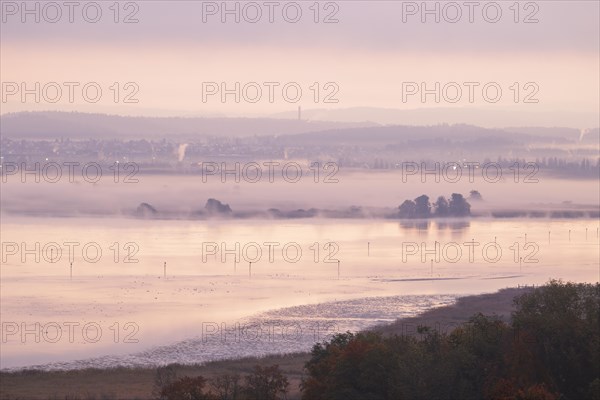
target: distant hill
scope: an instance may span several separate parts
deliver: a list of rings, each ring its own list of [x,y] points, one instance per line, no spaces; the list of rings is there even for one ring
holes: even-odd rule
[[[467,124],[491,128],[502,128],[512,126],[535,126],[546,127],[565,126],[578,129],[599,127],[599,113],[575,112],[568,112],[564,111],[554,113],[535,111],[526,107],[516,108],[504,108],[499,106],[486,108],[478,107],[435,107],[412,109],[402,109],[367,107],[359,107],[336,109],[303,109],[302,116],[310,120],[348,122],[374,121],[379,124],[392,125],[421,125],[454,124]],[[295,114],[291,112],[284,112],[271,115],[276,118],[294,118]]]
[[[421,143],[434,145],[445,139],[454,143],[467,142],[471,145],[481,144],[486,146],[501,145],[507,145],[526,142],[535,139],[531,134],[513,133],[498,129],[489,129],[467,125],[458,124],[456,125],[414,126],[388,126],[336,129],[283,136],[276,139],[280,144],[294,144],[315,142],[324,145],[342,144],[346,145],[359,144],[368,144],[377,145],[386,144]]]
[[[583,130],[559,127],[550,128],[538,127],[486,128],[464,124],[443,124],[420,126],[402,124],[382,126],[371,122],[354,123],[265,118],[154,117],[132,117],[101,114],[54,112],[23,112],[0,115],[0,132],[4,138],[19,139],[53,139],[58,138],[97,139],[136,139],[184,141],[194,142],[196,138],[209,136],[223,138],[265,136],[275,137],[268,142],[272,145],[289,147],[303,146],[336,148],[343,145],[358,146],[363,148],[376,147],[400,154],[404,151],[422,151],[424,155],[430,151],[461,150],[474,152],[489,151],[488,155],[494,157],[502,153],[508,154],[514,150],[536,151],[542,148],[550,148],[565,144],[599,144],[600,132],[598,128]],[[546,152],[539,156],[553,156]]]
[[[578,141],[582,143],[596,144],[600,143],[600,129],[598,128],[583,130],[567,128],[560,128],[556,127],[552,128],[534,127],[513,127],[504,129],[509,132],[528,134],[526,135],[542,136],[548,138],[553,138],[561,140],[567,139],[571,141]]]
[[[348,144],[361,143],[384,144],[430,142],[436,139],[446,139],[458,143],[468,142],[468,145],[481,145],[486,146],[520,144],[561,143],[600,144],[600,128],[581,130],[561,127],[549,128],[540,127],[496,128],[484,128],[477,126],[462,124],[438,124],[440,125],[424,126],[394,125],[390,126],[373,126],[354,128],[334,129],[317,132],[300,133],[277,138],[280,143],[294,143],[303,140],[319,140],[320,144],[333,143]]]
[[[320,121],[305,121],[269,118],[208,118],[192,117],[188,118],[178,117],[132,117],[102,114],[58,112],[21,112],[7,114],[0,116],[0,133],[5,137],[32,138],[45,138],[68,137],[105,139],[110,138],[172,138],[181,139],[204,135],[213,136],[232,137],[294,134],[324,130],[374,126],[374,123],[347,123]]]

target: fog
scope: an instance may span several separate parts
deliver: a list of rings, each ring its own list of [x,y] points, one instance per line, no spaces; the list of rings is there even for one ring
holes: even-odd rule
[[[541,285],[554,278],[572,282],[597,282],[600,244],[599,1],[406,2],[392,1],[209,2],[160,0],[103,2],[0,2],[0,69],[2,73],[0,124],[0,312],[3,318],[0,369],[72,369],[188,363],[309,350],[315,342],[329,337],[308,334],[316,324],[336,325],[326,333],[354,331],[451,303],[463,295],[488,293],[509,287]],[[272,322],[298,324],[304,333],[286,342],[205,342],[205,327]],[[75,323],[76,339],[49,340],[49,331]],[[90,341],[82,327],[98,325],[105,334]],[[38,375],[18,374],[25,387]],[[276,7],[275,21],[267,20],[269,4]],[[10,398],[32,397],[8,392]]]
[[[314,182],[314,176],[307,173],[296,183],[286,182],[284,178],[275,172],[273,184],[266,179],[253,183],[241,179],[237,184],[233,175],[221,177],[217,175],[204,177],[197,175],[137,175],[138,183],[114,183],[111,176],[102,179],[95,185],[79,178],[72,183],[61,181],[56,183],[40,182],[21,183],[18,175],[5,177],[7,182],[2,184],[2,213],[48,216],[120,215],[129,219],[141,203],[148,203],[159,211],[185,218],[193,212],[202,210],[210,197],[229,205],[233,211],[264,211],[275,208],[285,211],[312,208],[334,210],[343,210],[352,206],[371,208],[397,208],[404,200],[413,199],[423,194],[427,194],[432,202],[440,196],[449,198],[452,193],[461,193],[467,198],[471,190],[480,191],[484,201],[471,202],[473,213],[510,209],[524,209],[543,210],[580,208],[598,210],[599,192],[591,189],[594,181],[586,180],[561,179],[539,176],[537,183],[515,182],[510,175],[501,181],[494,183],[477,176],[472,184],[466,174],[458,183],[451,183],[438,176],[439,182],[435,182],[435,175],[425,175],[426,183],[422,183],[420,174],[403,177],[401,171],[379,172],[340,172],[334,176],[338,183]]]
[[[116,217],[45,218],[3,215],[2,220],[2,245],[13,242],[21,249],[15,254],[3,254],[1,312],[5,322],[62,324],[71,321],[99,324],[105,333],[96,344],[82,339],[79,329],[73,344],[64,338],[59,343],[20,341],[20,334],[13,335],[3,344],[0,369],[37,365],[43,369],[69,369],[89,366],[112,367],[119,365],[155,365],[170,362],[189,362],[195,356],[201,361],[294,350],[309,350],[312,341],[304,337],[280,342],[260,340],[250,345],[245,341],[219,346],[204,342],[203,329],[206,323],[233,326],[254,321],[300,324],[304,332],[316,321],[326,322],[336,315],[334,332],[364,328],[395,316],[410,315],[458,295],[482,293],[520,284],[542,284],[553,276],[577,282],[593,281],[597,277],[598,253],[597,218],[562,221],[537,219],[448,221],[438,220],[432,222],[304,219],[284,223],[265,221],[210,221],[204,224],[193,221],[135,220]],[[294,262],[285,261],[278,246],[271,263],[263,248],[263,257],[249,267],[246,254],[241,254],[236,266],[230,250],[224,263],[220,255],[203,257],[206,242],[226,245],[231,251],[236,243],[295,243],[303,249],[303,256]],[[49,242],[78,242],[71,270],[64,248],[61,256],[43,253],[38,263],[30,252],[36,242],[43,246]],[[133,322],[139,329],[134,336],[137,342],[115,343],[110,328],[116,322],[122,327]],[[123,262],[128,252],[120,253],[118,263],[113,260],[115,244],[137,243],[136,263]],[[440,251],[433,257],[434,243],[464,247],[459,261]],[[91,262],[82,254],[82,244],[94,242],[104,251],[101,259]],[[479,250],[488,242],[502,248],[502,257],[487,263]],[[320,246],[332,242],[337,244],[337,252],[333,256],[340,264],[325,262],[329,252],[323,250],[314,261],[315,242]],[[527,259],[522,264],[514,259],[515,242],[521,246],[526,242],[536,250],[522,253]],[[330,303],[311,308],[306,305],[350,300],[355,306],[353,312],[346,312],[344,304]],[[472,262],[463,244],[472,240],[479,243]],[[407,258],[405,243],[424,247]],[[431,263],[420,259],[426,247],[428,257],[440,258]],[[293,314],[281,308],[301,305]],[[30,249],[26,261],[21,258],[25,248]]]

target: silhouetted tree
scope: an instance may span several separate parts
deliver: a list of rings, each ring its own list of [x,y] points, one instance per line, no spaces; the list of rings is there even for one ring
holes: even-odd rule
[[[415,218],[429,218],[431,215],[431,206],[429,202],[429,197],[426,195],[421,195],[414,200],[415,206]]]
[[[416,206],[414,202],[410,200],[406,200],[397,208],[399,209],[398,214],[400,218],[415,218],[416,212]]]
[[[241,395],[242,387],[240,383],[240,376],[237,374],[230,375],[226,374],[218,377],[211,381],[211,385],[215,392],[215,397],[219,400],[241,400]]]
[[[470,214],[470,205],[467,201],[462,194],[453,193],[449,202],[449,206],[448,208],[450,216],[454,216],[458,217],[469,216]]]
[[[434,215],[438,217],[444,217],[448,216],[449,212],[449,207],[448,202],[445,197],[441,196],[440,195],[434,204],[435,212],[434,210]]]
[[[215,400],[215,397],[209,393],[204,393],[204,388],[206,385],[206,380],[201,376],[199,376],[194,378],[186,377],[181,378],[171,383],[163,388],[160,393],[160,400]]]
[[[385,336],[371,332],[338,334],[329,341],[315,345],[305,366],[308,374],[302,381],[302,398],[313,400],[379,399],[448,399],[521,400],[598,399],[600,384],[600,284],[575,284],[553,281],[515,299],[516,310],[510,325],[498,318],[477,314],[448,334],[427,328],[416,329],[421,336],[405,335]]]
[[[135,213],[138,217],[147,218],[155,217],[158,213],[158,212],[153,206],[145,202],[140,204],[137,208]]]
[[[594,380],[600,378],[600,286],[551,281],[549,284],[516,299],[517,310],[513,315],[515,330],[530,338],[527,342],[528,347],[547,369],[549,374],[555,378],[554,383],[568,399],[584,399],[588,395]]]
[[[210,198],[209,200],[208,198],[206,205],[205,204],[205,209],[208,213],[213,215],[218,214],[229,214],[233,212],[228,204],[224,204],[222,203],[218,200]]]
[[[160,397],[161,391],[166,387],[174,382],[176,378],[176,373],[175,369],[171,364],[166,366],[161,366],[157,368],[154,381],[154,386],[153,393],[156,397]]]
[[[273,400],[284,399],[288,390],[289,384],[287,377],[281,372],[278,365],[274,365],[267,367],[262,367],[257,364],[254,369],[253,373],[245,377],[245,386],[244,388],[245,398],[249,400]]]
[[[482,201],[483,199],[480,193],[476,190],[471,190],[468,199],[474,201]]]

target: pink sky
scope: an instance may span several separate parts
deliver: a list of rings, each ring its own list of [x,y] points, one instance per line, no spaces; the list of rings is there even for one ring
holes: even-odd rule
[[[304,14],[298,23],[285,22],[281,13],[273,12],[275,23],[269,23],[265,14],[257,24],[244,21],[244,3],[240,3],[240,23],[235,23],[231,14],[227,23],[221,23],[220,14],[203,16],[202,2],[137,2],[135,7],[121,3],[120,20],[131,14],[137,23],[114,23],[115,14],[109,3],[101,3],[103,15],[95,24],[84,21],[81,10],[75,9],[72,23],[68,23],[68,10],[64,9],[59,23],[49,23],[44,19],[55,18],[54,9],[40,5],[40,23],[34,23],[35,14],[24,15],[17,1],[17,9],[3,2],[1,66],[3,87],[2,113],[39,110],[69,110],[137,115],[205,115],[216,113],[227,115],[265,115],[302,108],[376,107],[406,109],[437,107],[469,107],[539,113],[588,114],[580,119],[582,127],[592,125],[600,107],[598,3],[589,1],[573,2],[535,2],[536,7],[520,8],[517,22],[510,2],[499,2],[503,15],[497,23],[487,22],[494,9],[484,16],[479,8],[474,9],[473,24],[468,21],[468,9],[462,8],[463,16],[458,23],[444,21],[452,16],[450,7],[444,15],[444,3],[439,3],[440,23],[435,23],[433,15],[425,15],[427,23],[420,22],[421,12],[405,16],[407,23],[402,23],[402,2],[347,2],[320,3],[319,20],[330,14],[338,23],[314,23],[315,14],[310,2],[298,2]],[[424,83],[428,89],[456,82],[464,92],[455,104],[442,97],[438,104],[431,94],[423,101],[420,94],[403,99],[403,85],[409,82]],[[257,94],[252,88],[238,103],[231,94],[223,101],[218,93],[203,100],[203,84],[207,82],[225,83],[227,89],[255,82],[261,87],[262,97],[254,103],[247,99]],[[63,92],[55,104],[47,100],[56,96],[51,86],[37,104],[33,94],[22,98],[20,92],[14,93],[14,83],[32,88],[40,81],[40,93],[49,82],[57,82]],[[87,102],[80,91],[90,81],[103,90],[97,103]],[[484,99],[481,88],[489,83],[501,88],[502,96],[496,104]],[[281,89],[288,82],[303,90],[299,102],[285,100]],[[469,102],[468,89],[463,82],[477,82],[473,102]],[[71,104],[65,82],[78,82]],[[277,82],[272,103],[268,98],[268,88],[263,82]],[[515,81],[519,87],[519,102],[515,101]],[[124,103],[127,93],[138,103]],[[538,23],[522,23],[528,15]],[[538,103],[524,103],[527,94]],[[319,88],[319,99],[315,98],[315,81]],[[326,94],[338,102],[324,102]],[[115,81],[120,89],[115,103],[116,94]],[[458,94],[451,90],[448,95],[454,98]]]

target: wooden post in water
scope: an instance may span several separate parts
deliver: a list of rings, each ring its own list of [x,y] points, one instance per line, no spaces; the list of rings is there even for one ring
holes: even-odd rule
[[[433,276],[433,257],[431,260],[431,276]]]
[[[339,281],[340,277],[340,262],[338,259],[337,264],[337,278]]]
[[[251,279],[251,266],[252,262],[249,262],[249,279]]]
[[[74,263],[70,262],[70,278],[72,281],[72,272],[73,264]]]
[[[237,260],[234,256],[234,275],[236,274],[237,266]]]
[[[550,243],[550,239],[551,231],[549,231],[548,236],[548,243]]]
[[[571,229],[569,229],[569,241],[571,241]]]
[[[521,273],[522,271],[522,257],[519,257],[520,271]]]
[[[527,243],[527,236],[526,232],[524,236],[525,240],[525,243]]]
[[[588,229],[586,226],[586,232],[585,239],[587,242],[588,236]]]
[[[163,278],[166,279],[166,274],[167,264],[168,263],[164,262],[163,269]]]
[[[367,253],[368,251],[368,256],[370,256],[370,242],[368,242],[367,249],[368,250]]]

